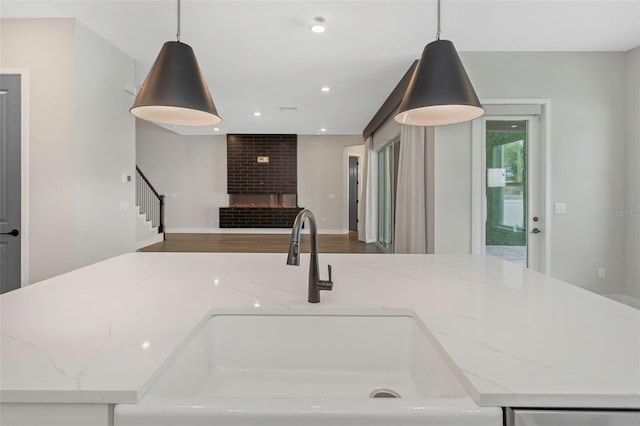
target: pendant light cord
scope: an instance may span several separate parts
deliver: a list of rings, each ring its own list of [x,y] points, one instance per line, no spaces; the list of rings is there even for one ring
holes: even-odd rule
[[[441,28],[441,7],[440,0],[437,0],[437,25],[436,40],[440,40]]]
[[[181,14],[181,9],[180,0],[177,0],[177,32],[176,37],[178,42],[180,42],[180,25],[181,17],[180,12]]]

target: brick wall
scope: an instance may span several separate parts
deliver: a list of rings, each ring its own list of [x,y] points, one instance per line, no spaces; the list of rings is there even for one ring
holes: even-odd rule
[[[297,135],[279,134],[262,135],[254,134],[229,134],[227,138],[227,178],[229,194],[297,194]],[[269,163],[257,163],[257,157],[269,157]]]

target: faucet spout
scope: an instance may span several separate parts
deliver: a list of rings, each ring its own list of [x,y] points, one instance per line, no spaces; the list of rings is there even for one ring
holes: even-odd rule
[[[318,242],[317,225],[313,214],[309,209],[304,209],[298,213],[293,224],[290,244],[287,259],[287,264],[298,266],[300,262],[300,233],[305,219],[308,219],[310,227],[310,241],[311,247],[308,289],[308,303],[320,303],[320,290],[331,290],[333,285],[331,278],[331,267],[329,264],[329,280],[320,280],[318,261]]]
[[[299,241],[294,241],[292,240],[290,244],[289,249],[287,260],[287,265],[299,266],[300,261],[299,250]]]

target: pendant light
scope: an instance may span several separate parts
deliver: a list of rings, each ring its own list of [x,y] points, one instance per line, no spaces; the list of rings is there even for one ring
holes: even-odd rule
[[[177,41],[169,41],[164,44],[141,88],[130,111],[135,116],[142,119],[165,124],[184,126],[203,126],[219,124],[221,121],[192,48],[188,45],[180,42],[180,0],[177,0]]]
[[[436,40],[426,46],[414,72],[394,119],[401,124],[420,126],[429,126],[453,124],[472,120],[484,115],[484,111],[460,59],[452,42],[447,40],[440,40],[440,0],[437,0],[437,27]]]

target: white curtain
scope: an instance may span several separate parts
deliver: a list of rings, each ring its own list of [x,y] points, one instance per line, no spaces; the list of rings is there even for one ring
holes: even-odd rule
[[[400,147],[396,201],[394,253],[415,253],[419,254],[426,253],[426,207],[425,168],[426,132],[424,127],[402,125],[401,128]]]
[[[371,136],[365,142],[365,151],[363,161],[363,177],[362,198],[359,207],[358,215],[359,217],[358,236],[359,240],[368,243],[372,243],[376,241],[377,237],[377,197],[375,181],[377,176],[376,171],[376,161],[377,155],[372,148],[373,141]]]

